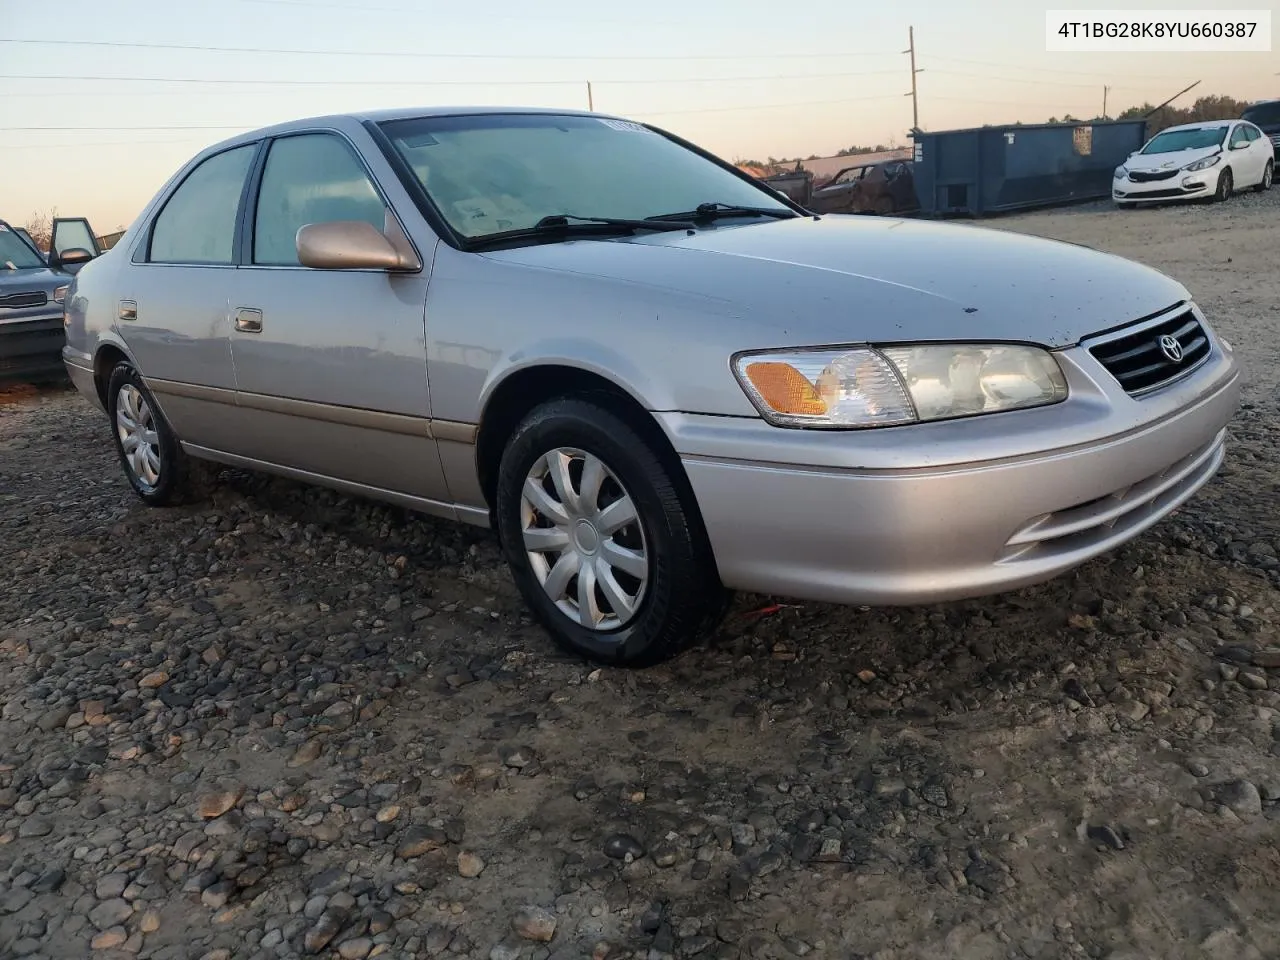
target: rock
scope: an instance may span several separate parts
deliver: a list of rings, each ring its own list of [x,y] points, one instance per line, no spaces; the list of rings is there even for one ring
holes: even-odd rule
[[[312,897],[329,897],[349,887],[351,883],[351,875],[345,871],[338,868],[332,868],[315,875],[311,880],[309,886],[309,892]]]
[[[64,727],[73,712],[70,708],[60,707],[44,713],[37,721],[38,728],[46,733]]]
[[[493,946],[488,955],[489,960],[519,960],[523,950],[522,944],[518,941],[509,939],[501,941]]]
[[[117,898],[101,902],[90,911],[89,918],[94,927],[101,931],[121,924],[133,914],[133,907],[125,900]]]
[[[1251,660],[1253,666],[1269,669],[1280,669],[1280,647],[1266,647],[1253,653]]]
[[[538,906],[525,906],[512,919],[512,930],[523,939],[539,942],[550,942],[554,935],[557,923],[555,916],[547,910]]]
[[[1197,778],[1201,778],[1209,776],[1210,770],[1208,766],[1201,761],[1195,760],[1187,760],[1186,765],[1187,771]]]
[[[51,821],[42,817],[27,817],[18,828],[18,836],[22,838],[37,838],[47,836],[53,832],[53,825]]]
[[[128,877],[124,874],[111,874],[99,880],[95,888],[95,895],[102,900],[118,898],[123,894],[128,882]]]
[[[743,847],[750,847],[754,845],[756,841],[756,830],[750,823],[736,822],[730,825],[730,831],[732,840],[735,845]]]
[[[504,747],[500,749],[499,754],[502,763],[506,766],[514,768],[523,768],[534,762],[536,755],[532,748],[524,746]]]
[[[463,852],[458,855],[457,861],[459,875],[465,878],[476,878],[485,870],[486,863],[480,856],[467,852]]]
[[[128,934],[123,927],[113,926],[96,934],[90,941],[91,948],[95,950],[112,950],[123,946],[128,938]]]
[[[30,888],[34,893],[41,894],[53,893],[60,889],[65,880],[65,871],[60,868],[51,868],[43,873],[32,883]]]
[[[1136,722],[1143,720],[1149,713],[1150,707],[1146,704],[1138,700],[1133,700],[1120,704],[1117,708],[1117,713],[1121,716],[1131,721]]]
[[[362,960],[369,955],[374,946],[372,938],[361,937],[345,941],[338,946],[338,952],[342,960]]]
[[[396,820],[399,816],[401,812],[401,806],[397,804],[389,804],[379,809],[374,817],[378,823],[390,823]]]
[[[201,892],[201,900],[203,904],[211,909],[220,909],[224,907],[235,889],[235,883],[223,879],[207,887]]]
[[[170,678],[169,674],[163,671],[155,671],[144,676],[139,682],[139,686],[144,689],[156,689],[167,684]]]
[[[317,738],[303,744],[295,753],[287,765],[291,768],[297,768],[313,762],[320,757],[322,750],[322,744]]]
[[[1268,689],[1268,681],[1266,675],[1258,670],[1241,670],[1238,678],[1241,685],[1248,689],[1258,691]]]
[[[1237,645],[1227,645],[1215,651],[1215,656],[1221,660],[1247,665],[1253,663],[1255,651],[1252,647]]]
[[[419,857],[445,846],[448,841],[447,836],[443,830],[436,827],[418,825],[409,828],[395,850],[395,855],[402,859],[409,859]]]
[[[213,819],[222,816],[235,807],[244,794],[246,788],[242,785],[236,785],[225,789],[203,795],[199,801],[199,815],[205,819]]]
[[[1250,782],[1245,780],[1236,780],[1219,785],[1215,792],[1217,801],[1230,809],[1238,815],[1248,817],[1259,815],[1262,811],[1262,799],[1258,788]]]
[[[326,948],[342,929],[346,919],[341,913],[333,911],[325,911],[305,935],[303,944],[306,951],[313,954],[318,953]]]
[[[646,850],[639,840],[628,834],[615,834],[606,840],[603,849],[604,854],[613,859],[631,862],[644,856]]]
[[[142,916],[139,922],[139,929],[142,933],[147,934],[153,933],[159,930],[161,922],[159,913],[155,910],[147,910]]]

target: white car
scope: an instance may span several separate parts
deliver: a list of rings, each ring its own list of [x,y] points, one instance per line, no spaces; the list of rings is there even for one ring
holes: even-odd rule
[[[1272,184],[1275,164],[1274,148],[1269,138],[1253,123],[1242,120],[1223,120],[1171,127],[1159,133],[1114,171],[1113,198],[1119,208],[1130,209],[1142,203],[1203,199],[1225,200],[1240,189],[1268,190]]]

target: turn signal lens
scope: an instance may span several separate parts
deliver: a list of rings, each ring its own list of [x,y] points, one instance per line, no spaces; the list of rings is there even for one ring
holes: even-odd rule
[[[788,415],[821,416],[827,412],[827,404],[819,395],[813,384],[798,370],[787,363],[772,361],[750,362],[744,371],[748,379],[758,392],[761,399],[775,412]]]
[[[53,293],[52,299],[57,303],[62,303],[65,299],[69,285],[63,285],[56,288]]]

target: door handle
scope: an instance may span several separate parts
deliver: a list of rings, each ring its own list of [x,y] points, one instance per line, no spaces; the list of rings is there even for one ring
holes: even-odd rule
[[[263,328],[263,314],[261,310],[252,308],[239,308],[236,313],[234,326],[237,331],[248,333],[260,333]]]
[[[118,306],[118,316],[121,321],[133,321],[137,319],[137,303],[133,300],[120,300]]]

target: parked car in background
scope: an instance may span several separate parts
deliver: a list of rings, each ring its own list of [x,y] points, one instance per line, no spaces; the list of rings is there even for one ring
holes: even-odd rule
[[[1120,209],[1130,209],[1141,203],[1207,199],[1222,202],[1241,189],[1268,190],[1272,185],[1275,161],[1273,145],[1256,124],[1242,120],[1224,120],[1175,126],[1158,133],[1114,171],[1113,199]]]
[[[261,470],[495,528],[523,598],[557,641],[585,657],[632,665],[661,661],[704,633],[722,616],[728,589],[857,604],[916,604],[996,593],[1048,579],[1132,538],[1189,499],[1218,469],[1241,386],[1237,360],[1183,286],[1149,268],[1086,248],[999,231],[910,220],[811,215],[732,166],[657,128],[593,113],[435,108],[307,119],[237,136],[199,153],[156,195],[119,243],[76,275],[68,302],[66,367],[82,394],[105,409],[125,476],[143,502],[159,506],[198,496],[204,460]]]
[[[1241,119],[1253,124],[1259,128],[1268,138],[1271,142],[1276,156],[1280,158],[1280,99],[1270,99],[1253,103],[1243,111]]]
[[[912,174],[912,163],[908,160],[890,160],[876,163],[852,166],[841,171],[828,181],[814,189],[807,207],[817,213],[843,213],[891,215],[918,211],[919,205]]]
[[[890,160],[869,164],[854,164],[840,171],[829,180],[817,185],[811,172],[800,169],[764,178],[763,182],[782,195],[813,212],[823,214],[864,214],[889,215],[914,212],[920,209],[913,180],[911,162],[906,160]]]
[[[0,383],[37,382],[63,378],[65,374],[62,352],[64,342],[63,311],[66,292],[75,272],[99,253],[92,231],[84,219],[59,218],[54,220],[51,247],[47,255],[41,252],[27,232],[0,220]]]

